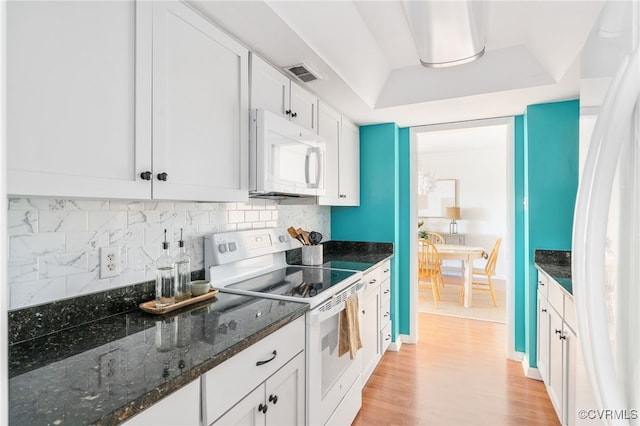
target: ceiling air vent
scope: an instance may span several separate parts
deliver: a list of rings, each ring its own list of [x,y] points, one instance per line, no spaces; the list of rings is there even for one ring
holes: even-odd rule
[[[317,79],[321,79],[320,75],[314,70],[307,65],[303,63],[296,65],[285,67],[286,71],[295,76],[295,77],[303,82],[308,83]]]

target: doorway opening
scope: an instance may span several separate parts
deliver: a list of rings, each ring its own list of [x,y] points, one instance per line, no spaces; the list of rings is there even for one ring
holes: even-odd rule
[[[416,247],[420,232],[430,231],[444,234],[448,243],[483,248],[488,254],[498,238],[502,239],[495,273],[499,312],[491,312],[492,317],[487,319],[506,323],[507,339],[507,354],[509,358],[517,359],[514,349],[514,213],[514,167],[513,163],[514,117],[481,120],[415,127],[410,131],[411,175],[411,221],[416,227],[411,236],[411,247]],[[475,309],[462,307],[458,299],[450,294],[459,294],[462,282],[461,261],[443,261],[443,271],[448,289],[451,311],[472,318],[480,305],[491,298],[487,292],[474,292],[472,300],[477,301]],[[420,296],[423,291],[418,289],[417,264],[417,250],[411,252],[411,341],[418,341],[417,320],[419,312],[429,311],[428,304],[436,311],[430,291],[423,293],[422,304]],[[460,219],[456,223],[457,230],[451,226],[451,219],[446,217],[446,208],[449,204],[458,207]],[[475,267],[484,267],[485,259],[475,260]],[[420,221],[422,228],[416,228]],[[439,310],[444,305],[439,302]]]

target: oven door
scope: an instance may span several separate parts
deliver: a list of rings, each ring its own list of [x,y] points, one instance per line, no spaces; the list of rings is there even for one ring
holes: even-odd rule
[[[341,404],[358,404],[352,409],[341,409],[341,411],[357,413],[360,407],[361,399],[359,381],[361,366],[361,351],[357,351],[353,361],[347,353],[340,357],[338,356],[339,336],[339,314],[345,308],[344,299],[352,294],[359,295],[364,287],[360,281],[333,298],[335,305],[327,308],[326,304],[321,305],[310,311],[307,315],[308,363],[307,367],[308,401],[309,425],[324,425]],[[350,424],[353,418],[345,419],[346,424]],[[354,391],[359,394],[350,397]]]

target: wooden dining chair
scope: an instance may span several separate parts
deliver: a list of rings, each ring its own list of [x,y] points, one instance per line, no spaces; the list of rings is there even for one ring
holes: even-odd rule
[[[495,243],[483,269],[477,268],[473,268],[472,273],[473,274],[472,281],[472,289],[487,290],[490,292],[493,302],[494,307],[497,307],[497,303],[493,285],[492,278],[495,274],[496,265],[498,256],[499,249],[501,244],[501,238],[498,238]],[[462,288],[460,299],[462,303],[464,296],[464,287]],[[475,279],[481,277],[482,277],[482,281]]]
[[[439,287],[442,282],[441,260],[436,247],[431,241],[424,239],[418,239],[418,284],[420,288],[425,288],[428,286],[422,283],[427,280],[429,281],[436,307],[438,309],[438,302],[440,299],[440,292]]]
[[[438,233],[434,232],[426,232],[427,238],[429,241],[435,244],[445,244],[445,241],[443,236]]]

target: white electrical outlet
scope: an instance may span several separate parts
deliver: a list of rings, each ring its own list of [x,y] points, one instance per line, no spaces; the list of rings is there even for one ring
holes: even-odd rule
[[[104,247],[100,248],[100,279],[106,278],[113,277],[120,275],[120,246],[113,246],[111,247]]]

